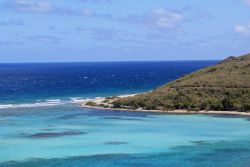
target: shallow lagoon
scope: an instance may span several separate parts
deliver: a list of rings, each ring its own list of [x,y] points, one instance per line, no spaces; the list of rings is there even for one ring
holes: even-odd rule
[[[53,107],[22,108],[0,110],[0,162],[1,166],[106,166],[146,166],[185,166],[220,166],[225,165],[230,166],[246,166],[250,161],[250,122],[248,118],[199,115],[166,115],[150,113],[137,113],[129,112],[82,109],[73,104],[67,104]]]

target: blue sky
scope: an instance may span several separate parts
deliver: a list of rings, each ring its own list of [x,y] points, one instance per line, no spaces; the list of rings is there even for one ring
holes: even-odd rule
[[[47,62],[90,61],[101,61],[174,60],[201,60],[222,59],[229,56],[234,56],[244,54],[250,52],[250,0],[208,0],[204,1],[198,0],[0,0],[0,62]]]

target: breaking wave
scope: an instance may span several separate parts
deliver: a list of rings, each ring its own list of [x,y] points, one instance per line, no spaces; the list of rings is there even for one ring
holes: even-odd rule
[[[65,104],[64,102],[59,99],[51,99],[41,102],[30,103],[14,104],[0,104],[0,109],[8,109],[23,108],[31,108],[40,107],[55,106]]]
[[[63,99],[50,99],[43,101],[40,100],[32,103],[10,104],[0,104],[0,109],[9,109],[24,108],[28,108],[45,107],[50,107],[62,105],[69,104],[79,104],[83,102],[93,100],[101,97],[91,98],[74,97],[70,97],[70,98],[62,100]]]

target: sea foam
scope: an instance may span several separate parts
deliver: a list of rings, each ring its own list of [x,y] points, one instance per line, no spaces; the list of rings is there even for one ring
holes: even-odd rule
[[[99,98],[101,97],[91,98],[74,97],[70,97],[70,98],[62,100],[63,99],[53,99],[41,100],[37,100],[37,101],[33,103],[29,103],[13,104],[0,104],[0,109],[10,109],[23,108],[27,108],[44,107],[48,107],[61,105],[68,104],[80,104],[84,102],[94,100]]]
[[[43,102],[30,103],[14,104],[0,104],[0,109],[8,109],[23,108],[29,108],[42,107],[55,106],[64,104],[64,102],[63,102],[59,99],[51,99],[47,100]]]

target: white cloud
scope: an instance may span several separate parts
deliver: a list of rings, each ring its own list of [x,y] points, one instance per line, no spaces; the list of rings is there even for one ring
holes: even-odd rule
[[[45,14],[52,14],[66,16],[77,16],[82,17],[80,16],[89,17],[97,17],[105,19],[109,19],[111,18],[107,15],[99,15],[92,10],[88,8],[84,8],[81,10],[74,10],[70,8],[52,5],[52,4],[45,0],[6,0],[4,4],[3,3],[3,7],[9,10],[21,13],[28,13],[32,14],[36,13]],[[102,2],[100,1],[95,1],[97,0],[92,1],[89,0],[85,2]]]
[[[236,33],[240,33],[239,34],[247,36],[250,35],[250,25],[246,26],[238,25],[236,27],[235,25],[235,29],[234,27]]]
[[[181,25],[185,20],[184,16],[181,13],[174,10],[160,9],[162,8],[160,8],[147,13],[142,14],[138,14],[128,15],[124,17],[117,19],[120,21],[127,22],[140,25],[149,27],[150,28],[154,28],[164,30],[180,30]]]
[[[175,12],[169,11],[162,9],[158,9],[153,12],[152,22],[156,27],[169,29],[174,28],[176,28],[178,25],[184,21],[184,18],[182,14]]]
[[[243,1],[246,5],[250,6],[250,0],[243,0]]]
[[[90,17],[95,16],[95,12],[90,9],[86,8],[85,7],[82,11],[82,14],[87,17]]]
[[[53,9],[52,5],[49,3],[45,1],[40,0],[42,1],[25,0],[11,0],[7,2],[7,5],[13,9],[18,12],[39,13],[47,13],[52,11]]]

